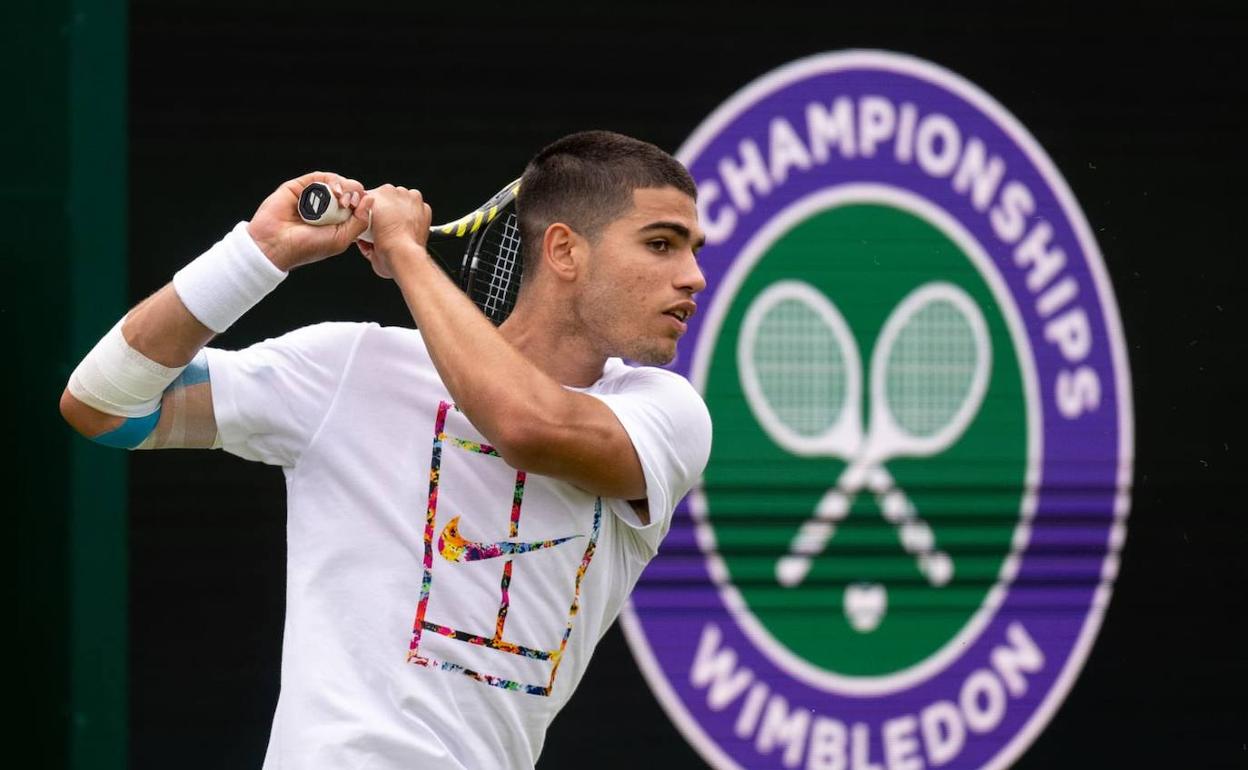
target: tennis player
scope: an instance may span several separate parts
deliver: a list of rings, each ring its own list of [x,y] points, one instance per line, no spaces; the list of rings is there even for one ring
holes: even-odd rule
[[[118,322],[76,368],[61,399],[62,414],[78,432],[103,444],[127,448],[204,447],[283,467],[288,491],[287,608],[279,695],[265,768],[533,768],[548,726],[580,681],[591,655],[669,527],[673,508],[699,478],[708,457],[712,432],[708,412],[688,381],[656,366],[671,361],[704,280],[694,256],[704,239],[697,221],[693,180],[677,161],[653,145],[606,131],[569,135],[537,153],[523,175],[518,215],[525,246],[524,280],[513,314],[496,329],[435,264],[424,247],[432,215],[420,192],[388,185],[369,192],[354,180],[327,173],[310,174],[281,185],[253,215]],[[235,352],[203,347],[281,283],[290,270],[343,252],[365,229],[371,214],[374,243],[360,246],[378,274],[397,282],[418,329],[355,323],[319,323]],[[342,225],[315,228],[300,221],[295,204],[303,186],[326,181],[354,215]]]

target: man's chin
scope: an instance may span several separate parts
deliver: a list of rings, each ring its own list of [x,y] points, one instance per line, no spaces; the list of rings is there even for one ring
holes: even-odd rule
[[[659,346],[632,350],[625,354],[625,358],[638,364],[650,366],[663,366],[668,364],[675,358],[676,350],[675,342],[667,346]]]

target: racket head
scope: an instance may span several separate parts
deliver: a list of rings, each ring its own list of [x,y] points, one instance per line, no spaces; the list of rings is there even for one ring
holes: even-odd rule
[[[884,324],[873,350],[871,368],[871,422],[868,454],[877,459],[894,456],[926,456],[948,449],[965,431],[981,407],[990,376],[992,349],[986,322],[977,304],[964,289],[948,282],[929,282],[913,290],[898,304]]]
[[[738,339],[737,354],[738,371],[748,405],[761,426],[771,439],[791,453],[803,456],[834,456],[850,459],[858,452],[862,437],[861,416],[862,366],[857,344],[846,321],[834,304],[813,285],[793,279],[775,282],[755,297],[745,314]]]
[[[514,307],[522,278],[523,264],[519,224],[513,197],[500,207],[495,209],[485,224],[476,226],[466,246],[458,276],[460,287],[495,325],[502,324]]]

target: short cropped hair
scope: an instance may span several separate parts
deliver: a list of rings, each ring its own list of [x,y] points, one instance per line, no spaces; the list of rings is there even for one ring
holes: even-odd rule
[[[610,131],[590,130],[567,135],[544,148],[529,162],[524,172],[517,201],[517,211],[523,248],[523,263],[526,274],[535,267],[546,229],[553,223],[562,221],[593,244],[606,225],[628,212],[634,204],[633,193],[636,189],[672,187],[696,199],[696,185],[686,168],[668,153],[652,144]]]

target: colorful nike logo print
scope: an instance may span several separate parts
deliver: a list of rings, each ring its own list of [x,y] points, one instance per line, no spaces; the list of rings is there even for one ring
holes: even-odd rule
[[[449,521],[443,529],[438,539],[437,545],[442,558],[452,562],[467,562],[493,558],[506,555],[522,554],[541,549],[553,547],[583,535],[576,535],[550,540],[527,542],[520,542],[507,540],[490,543],[485,543],[466,540],[459,532],[458,526],[460,517],[456,516]]]

